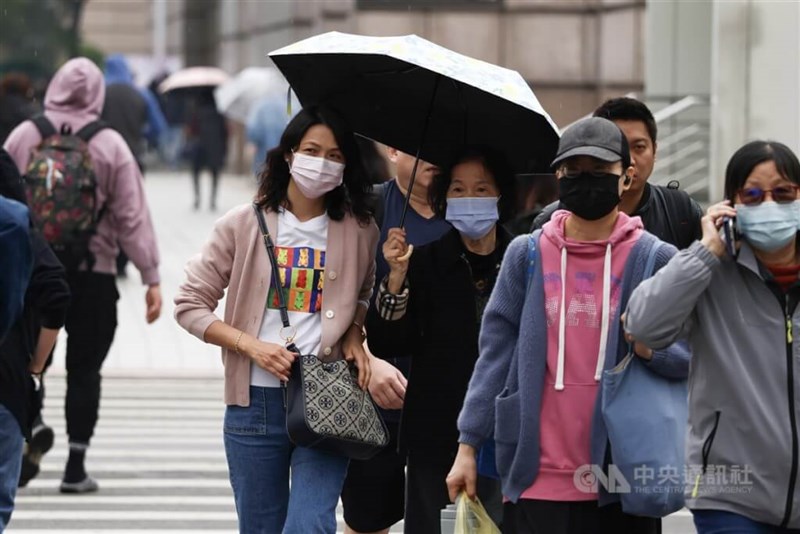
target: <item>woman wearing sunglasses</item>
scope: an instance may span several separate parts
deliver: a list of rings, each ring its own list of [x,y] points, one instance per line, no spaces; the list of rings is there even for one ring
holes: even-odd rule
[[[788,147],[778,142],[754,141],[740,148],[732,157],[726,170],[725,201],[710,207],[703,221],[703,239],[677,255],[656,276],[642,283],[630,297],[625,330],[637,340],[655,349],[666,346],[679,337],[688,336],[694,354],[689,377],[690,396],[686,475],[687,506],[692,509],[698,533],[800,533],[800,490],[798,486],[800,387],[800,327],[800,312],[795,313],[800,299],[800,261],[796,238],[800,219],[800,162]],[[727,219],[735,220],[735,246],[728,246],[720,231]]]

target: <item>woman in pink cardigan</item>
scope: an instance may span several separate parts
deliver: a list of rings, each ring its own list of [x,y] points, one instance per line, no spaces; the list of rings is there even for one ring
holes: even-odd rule
[[[293,445],[286,432],[286,414],[280,382],[289,380],[290,366],[297,355],[288,351],[280,335],[282,325],[272,282],[271,267],[251,204],[232,209],[217,222],[213,234],[200,255],[187,263],[187,278],[177,295],[175,316],[180,325],[198,338],[221,347],[225,373],[225,400],[224,441],[241,533],[268,533],[335,534],[336,526],[335,510],[348,465],[348,458]],[[304,109],[289,123],[278,146],[268,153],[256,201],[265,212],[268,229],[276,246],[275,253],[292,326],[297,329],[295,344],[304,354],[315,354],[327,360],[344,358],[357,364],[362,389],[369,383],[369,360],[363,348],[363,323],[373,288],[378,231],[367,203],[370,187],[362,169],[354,137],[337,116],[323,109]],[[212,313],[228,288],[224,321]]]

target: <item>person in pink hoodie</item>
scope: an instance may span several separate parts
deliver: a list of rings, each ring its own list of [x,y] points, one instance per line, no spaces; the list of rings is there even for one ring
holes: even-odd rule
[[[658,534],[661,530],[660,519],[625,514],[618,494],[604,493],[580,476],[586,466],[605,467],[610,460],[609,438],[598,409],[603,373],[617,365],[628,352],[619,317],[631,291],[646,275],[645,260],[653,249],[656,269],[666,264],[676,249],[644,231],[641,219],[619,211],[620,198],[629,189],[633,170],[627,141],[617,125],[603,118],[590,118],[575,124],[563,134],[555,162],[563,210],[556,211],[541,232],[516,238],[509,246],[481,325],[479,355],[459,419],[459,450],[447,480],[451,500],[463,489],[471,497],[475,496],[476,452],[493,433],[496,446],[496,462],[505,499],[503,532],[518,534]],[[635,352],[654,373],[669,378],[685,378],[688,371],[688,351],[673,347],[658,352],[636,343]]]
[[[66,493],[84,493],[98,490],[98,485],[85,471],[84,460],[98,417],[101,378],[100,371],[112,343],[117,324],[116,303],[119,297],[115,280],[118,242],[141,274],[142,282],[147,288],[145,295],[147,323],[152,323],[160,316],[162,302],[159,282],[159,255],[153,226],[145,196],[142,177],[134,157],[121,135],[110,128],[104,128],[91,138],[88,148],[97,181],[96,195],[99,218],[96,231],[89,244],[91,261],[85,263],[76,271],[68,273],[72,300],[65,324],[67,335],[67,378],[66,413],[70,452],[60,489]],[[85,126],[99,120],[104,103],[105,89],[103,74],[97,66],[86,58],[76,58],[65,63],[53,77],[45,96],[45,116],[58,131],[65,126],[76,132]],[[4,145],[23,175],[27,171],[31,152],[43,140],[33,121],[26,121],[13,130]]]

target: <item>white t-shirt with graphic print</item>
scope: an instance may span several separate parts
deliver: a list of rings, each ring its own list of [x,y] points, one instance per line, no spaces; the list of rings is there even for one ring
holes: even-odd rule
[[[302,223],[289,211],[282,209],[278,215],[278,228],[275,253],[291,325],[297,329],[295,344],[302,354],[319,354],[321,347],[321,315],[326,248],[329,220],[327,213]],[[279,337],[282,325],[274,284],[271,279],[268,302],[258,337],[261,341],[283,345],[284,341]],[[251,385],[263,387],[280,387],[280,381],[276,376],[251,363]]]

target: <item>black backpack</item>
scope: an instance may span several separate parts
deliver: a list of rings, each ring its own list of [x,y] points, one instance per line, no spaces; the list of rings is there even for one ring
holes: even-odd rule
[[[673,179],[666,187],[652,186],[651,190],[655,201],[659,203],[667,219],[667,225],[673,238],[672,242],[680,249],[688,248],[695,240],[701,237],[700,219],[703,215],[699,207],[686,192],[679,189],[679,183]]]

